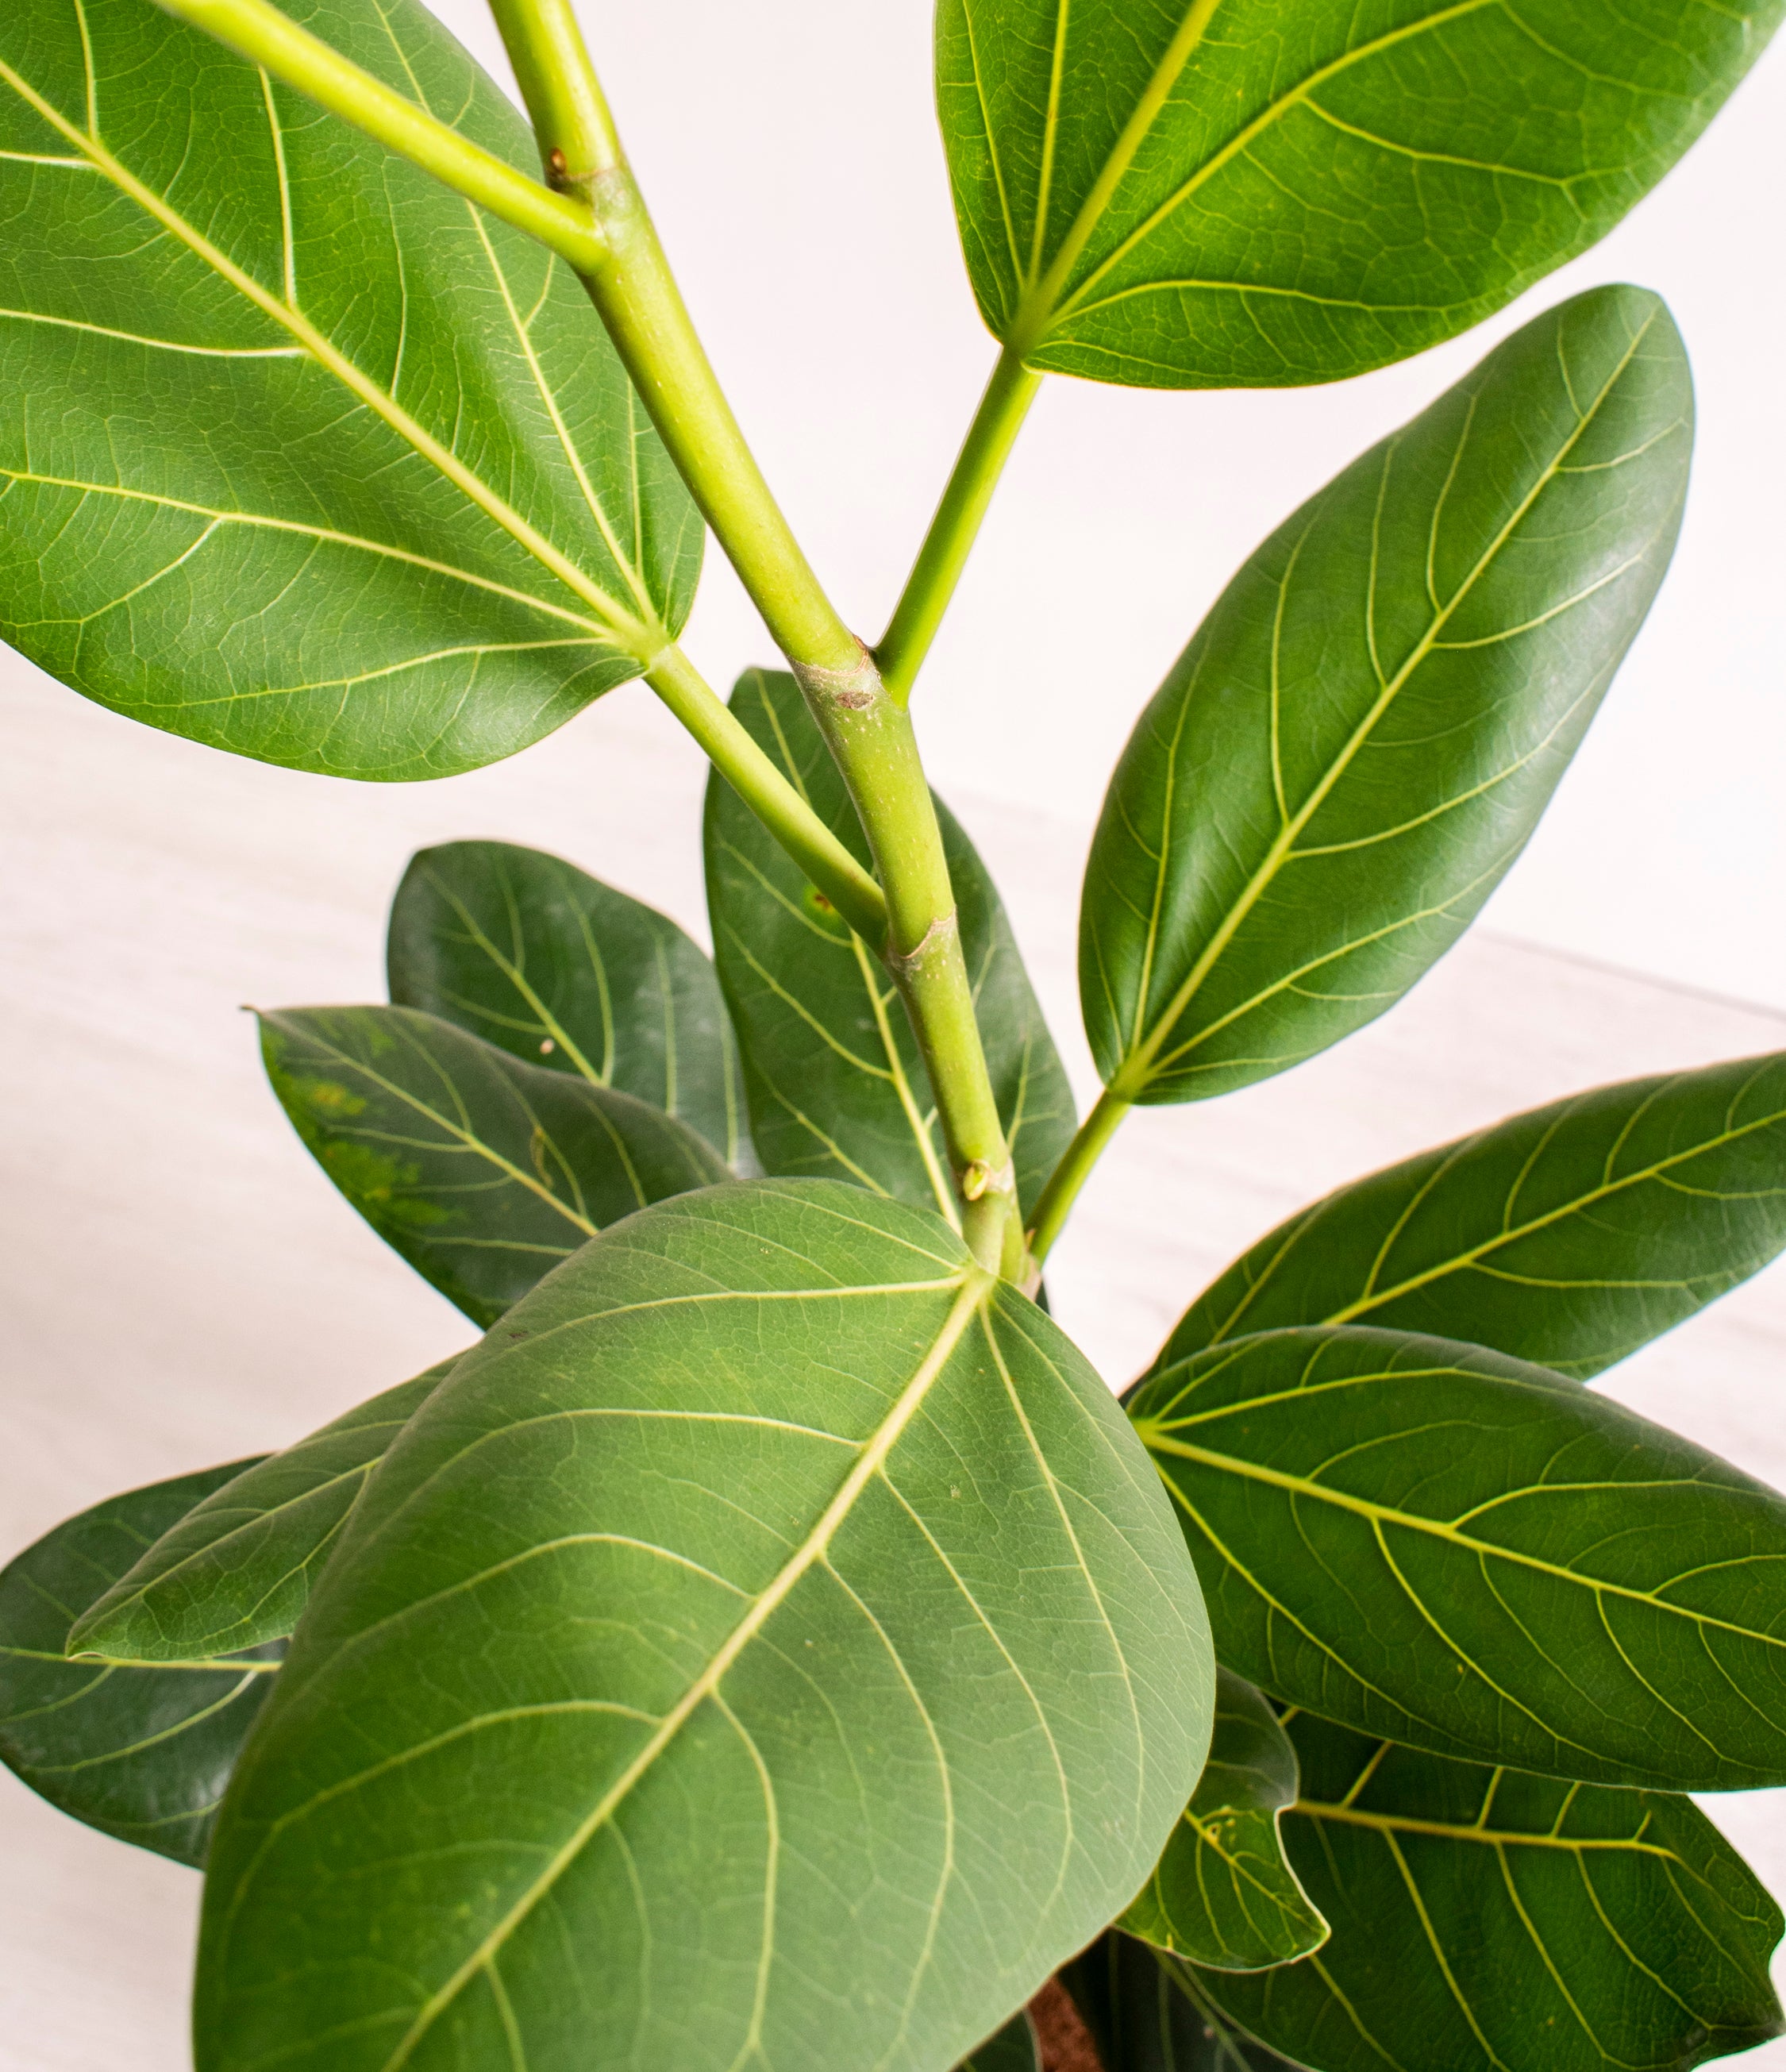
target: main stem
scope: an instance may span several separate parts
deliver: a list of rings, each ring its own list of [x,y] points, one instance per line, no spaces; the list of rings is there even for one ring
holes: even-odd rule
[[[836,613],[774,500],[700,344],[621,145],[569,0],[491,0],[529,110],[550,185],[585,203],[601,241],[601,259],[582,278],[672,458],[796,676],[861,818],[886,900],[887,926],[881,954],[905,1001],[928,1071],[963,1210],[963,1235],[983,1265],[1013,1276],[1022,1269],[1023,1242],[1012,1168],[979,1034],[938,825],[908,716],[884,685],[872,658]]]
[[[904,706],[956,588],[1002,471],[1043,376],[1024,366],[1020,356],[1008,347],[1000,354],[892,619],[875,652],[883,681],[895,701]]]

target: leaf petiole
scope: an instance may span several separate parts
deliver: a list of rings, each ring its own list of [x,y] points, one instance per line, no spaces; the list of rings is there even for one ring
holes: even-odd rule
[[[1020,354],[1008,346],[1000,356],[969,429],[932,522],[876,655],[883,683],[897,703],[905,705],[964,569],[1006,462],[1041,383],[1042,375],[1024,366]]]
[[[1084,1120],[1054,1170],[1037,1203],[1028,1234],[1028,1249],[1037,1268],[1042,1264],[1065,1225],[1078,1194],[1133,1103],[1106,1087]]]

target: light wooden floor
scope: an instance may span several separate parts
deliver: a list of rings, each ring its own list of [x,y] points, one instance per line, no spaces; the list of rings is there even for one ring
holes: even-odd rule
[[[0,975],[8,1412],[0,1454],[0,1557],[84,1504],[128,1486],[283,1442],[468,1341],[468,1327],[364,1230],[299,1149],[262,1081],[243,1001],[271,1006],[380,997],[383,904],[412,848],[452,836],[496,835],[557,849],[700,928],[697,760],[638,693],[619,693],[540,752],[446,786],[356,787],[259,768],[165,739],[88,707],[0,652],[6,752],[0,768]],[[1221,1103],[1133,1118],[1094,1182],[1049,1277],[1057,1314],[1115,1384],[1138,1367],[1203,1281],[1277,1217],[1336,1182],[1502,1114],[1599,1081],[1786,1046],[1786,1018],[1684,993],[1478,934],[1373,1030],[1293,1075]],[[196,1878],[70,1823],[0,1774],[0,2072],[179,2072]],[[1613,1393],[1786,1484],[1786,1275],[1777,1267],[1620,1371]],[[1083,831],[957,800],[993,864],[1082,1095],[1090,1078],[1074,1003],[1072,935]],[[1786,1797],[1722,1799],[1714,1811],[1778,1888],[1786,1889]],[[1751,2058],[1758,2072],[1786,2072],[1786,2043]]]

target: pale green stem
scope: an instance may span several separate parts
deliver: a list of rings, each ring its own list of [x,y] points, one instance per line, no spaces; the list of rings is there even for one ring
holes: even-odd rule
[[[904,705],[950,603],[989,506],[995,488],[1042,380],[1008,346],[1001,354],[982,398],[920,551],[876,655],[884,684],[896,701]]]
[[[1032,1219],[1028,1240],[1030,1252],[1037,1267],[1044,1261],[1067,1220],[1078,1194],[1133,1104],[1106,1087],[1081,1126],[1049,1179]]]
[[[588,203],[604,253],[585,283],[669,452],[794,673],[832,751],[862,822],[886,898],[887,925],[879,949],[902,995],[928,1069],[963,1211],[963,1232],[983,1265],[1015,1273],[1022,1265],[1022,1236],[1012,1169],[981,1044],[938,823],[909,719],[884,687],[872,660],[836,610],[792,535],[745,442],[695,330],[617,135],[569,0],[491,0],[532,118],[544,165],[554,185]]]
[[[678,647],[670,646],[659,654],[647,672],[646,681],[694,738],[733,788],[857,934],[878,952],[886,939],[888,915],[882,889],[823,822]]]
[[[604,256],[600,238],[586,212],[466,138],[376,79],[263,0],[156,0],[166,12],[202,29],[298,92],[372,136],[495,216],[544,243],[582,274],[601,265]]]

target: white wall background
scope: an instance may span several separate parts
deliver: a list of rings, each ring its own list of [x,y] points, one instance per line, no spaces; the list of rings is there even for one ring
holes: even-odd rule
[[[1336,388],[1291,392],[1160,396],[1055,378],[1045,388],[915,704],[940,782],[1088,818],[1134,716],[1240,558],[1340,465],[1417,410],[1537,310],[1601,281],[1634,280],[1668,298],[1694,359],[1701,410],[1693,500],[1670,582],[1547,822],[1488,916],[1500,930],[1733,996],[1786,1005],[1786,508],[1778,486],[1786,476],[1786,45],[1771,51],[1689,159],[1607,240],[1479,331],[1404,365]],[[992,359],[960,265],[930,87],[930,7],[922,0],[655,0],[650,6],[581,0],[618,117],[698,320],[774,484],[848,616],[872,640],[883,624]],[[689,644],[716,682],[765,657],[767,643],[714,554]],[[507,77],[482,0],[429,0],[498,76]]]

